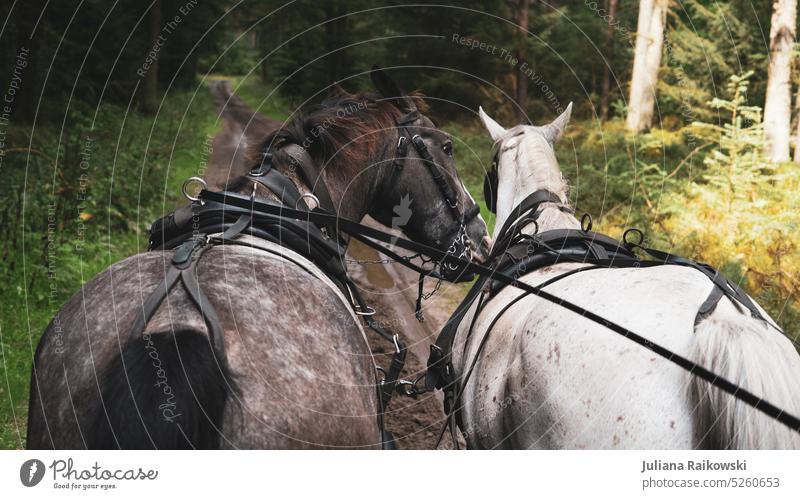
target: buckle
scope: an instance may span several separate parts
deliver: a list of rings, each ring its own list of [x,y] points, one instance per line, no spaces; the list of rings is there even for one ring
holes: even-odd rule
[[[273,153],[269,151],[265,151],[262,155],[262,160],[258,167],[255,168],[248,172],[248,176],[257,177],[263,176],[267,174],[271,168]]]

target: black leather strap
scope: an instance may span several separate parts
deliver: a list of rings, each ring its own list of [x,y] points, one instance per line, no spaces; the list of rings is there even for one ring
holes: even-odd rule
[[[164,279],[150,295],[145,299],[139,312],[136,317],[129,333],[129,339],[132,340],[139,337],[144,331],[148,322],[155,314],[163,300],[174,286],[181,274],[181,270],[171,265],[165,274]]]
[[[228,240],[232,239],[236,236],[243,232],[250,224],[252,220],[251,216],[248,214],[242,214],[235,223],[226,229],[222,234],[222,238]]]
[[[223,331],[218,317],[214,308],[201,290],[196,277],[197,268],[196,264],[201,254],[209,247],[205,237],[196,237],[186,241],[176,250],[164,280],[146,299],[129,332],[129,341],[137,339],[144,331],[148,322],[154,316],[160,305],[178,281],[181,281],[184,288],[191,299],[202,315],[209,332],[209,338],[214,348],[215,354],[220,362],[226,362]]]
[[[289,144],[282,149],[293,159],[293,164],[299,167],[303,177],[311,192],[316,196],[320,203],[322,209],[331,212],[335,212],[336,210],[329,191],[325,183],[321,172],[316,166],[309,154],[303,147],[297,144]]]
[[[708,317],[715,310],[717,305],[723,296],[725,295],[722,289],[718,286],[714,285],[705,301],[701,305],[695,317],[694,324],[697,325]]]
[[[254,177],[249,177],[254,181],[264,186],[275,195],[280,203],[293,207],[298,206],[301,202],[301,194],[294,183],[287,177],[274,169],[270,169],[267,173],[262,176]]]
[[[181,278],[185,289],[196,307],[201,313],[209,332],[209,336],[217,358],[220,359],[226,359],[225,351],[224,334],[219,317],[215,309],[203,292],[197,278],[197,267],[196,263],[205,248],[198,253],[197,258],[194,260],[195,264],[181,271]]]
[[[435,183],[445,199],[447,205],[453,212],[456,219],[461,221],[462,219],[458,209],[456,195],[441,170],[435,162],[424,141],[419,135],[414,135],[411,140],[421,158],[428,169]]]
[[[740,287],[723,276],[719,271],[707,264],[698,262],[655,249],[637,246],[657,260],[664,263],[689,267],[699,271],[707,276],[724,295],[748,309],[753,317],[768,323],[755,305],[749,297]]]

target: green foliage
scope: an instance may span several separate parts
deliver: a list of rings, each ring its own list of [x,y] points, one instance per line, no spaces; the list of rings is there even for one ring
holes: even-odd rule
[[[739,281],[778,321],[795,341],[800,337],[800,303],[797,298],[799,289],[795,277],[800,274],[800,240],[796,210],[800,203],[798,176],[794,164],[771,165],[763,156],[765,142],[761,118],[761,107],[748,105],[748,84],[752,71],[742,75],[730,77],[727,87],[728,99],[714,98],[707,104],[722,117],[723,123],[695,122],[688,128],[708,147],[700,171],[666,186],[657,177],[644,182],[644,189],[654,196],[660,194],[663,203],[649,215],[665,233],[673,250],[711,264],[727,272],[729,277]]]
[[[709,260],[733,264],[741,268],[749,290],[785,327],[788,334],[796,339],[800,333],[797,281],[793,278],[800,272],[800,241],[796,211],[800,201],[795,164],[772,165],[763,157],[764,139],[760,107],[746,105],[749,72],[739,77],[732,77],[728,88],[730,100],[713,99],[710,106],[727,112],[729,121],[721,127],[709,124],[696,125],[719,137],[717,147],[705,158],[706,170],[699,180],[689,185],[688,196],[693,210],[675,210],[671,225],[679,237],[685,234],[687,245],[702,246]],[[676,196],[673,202],[677,205],[679,200]]]
[[[712,98],[698,110],[697,116],[715,116],[719,121],[697,121],[675,130],[654,129],[645,134],[633,135],[626,133],[621,120],[612,120],[600,126],[593,122],[575,122],[558,148],[560,164],[571,185],[571,197],[579,210],[594,214],[597,229],[618,238],[627,227],[635,226],[645,230],[648,245],[709,263],[743,286],[778,322],[794,341],[800,340],[800,290],[796,278],[800,273],[800,236],[798,231],[797,208],[800,204],[800,178],[794,163],[772,165],[763,157],[764,139],[760,107],[749,104],[753,99],[749,87],[753,72],[729,78],[724,97]]]
[[[740,76],[732,76],[728,85],[728,93],[732,96],[730,100],[715,98],[711,100],[710,106],[719,112],[728,114],[730,120],[723,124],[697,122],[693,124],[696,135],[707,140],[718,140],[717,147],[706,156],[704,163],[706,167],[703,177],[707,182],[724,196],[730,212],[734,198],[749,198],[760,183],[771,181],[771,176],[774,166],[767,162],[763,156],[765,140],[760,106],[746,106],[748,84],[753,72],[748,72]]]
[[[143,93],[142,85],[146,75],[155,72],[159,85],[158,98],[166,89],[187,88],[196,82],[197,73],[203,69],[198,63],[199,59],[218,52],[227,24],[218,22],[224,13],[226,2],[190,2],[186,0],[157,0],[161,8],[160,38],[154,40],[150,30],[150,18],[155,2],[132,0],[109,2],[101,0],[62,0],[57,2],[30,0],[23,3],[5,2],[0,8],[0,13],[7,28],[0,37],[0,82],[5,90],[16,55],[22,48],[29,51],[28,63],[21,75],[20,91],[14,103],[14,117],[16,122],[58,123],[68,114],[71,103],[76,100],[91,106],[109,102],[124,106],[131,102],[137,104]],[[153,59],[157,60],[158,70],[150,66]]]
[[[698,119],[709,120],[713,115],[713,107],[709,108],[704,105],[716,95],[729,77],[741,70],[742,57],[747,57],[754,43],[754,32],[750,23],[743,20],[733,4],[716,2],[710,3],[699,0],[686,0],[677,4],[671,12],[669,25],[665,33],[662,67],[658,85],[658,98],[662,115],[680,117],[680,121],[676,126],[685,126]]]
[[[173,209],[179,201],[180,183],[204,166],[208,138],[215,130],[215,117],[207,90],[203,89],[198,97],[184,90],[171,94],[158,117],[145,116],[112,104],[101,105],[96,118],[78,102],[70,112],[60,144],[58,129],[41,126],[31,138],[27,127],[10,127],[7,142],[8,149],[2,160],[5,181],[0,202],[0,254],[3,262],[0,277],[6,284],[0,290],[0,350],[2,364],[0,391],[0,448],[22,447],[24,440],[29,378],[34,349],[46,325],[71,295],[96,274],[111,264],[146,248],[146,230],[152,220]]]

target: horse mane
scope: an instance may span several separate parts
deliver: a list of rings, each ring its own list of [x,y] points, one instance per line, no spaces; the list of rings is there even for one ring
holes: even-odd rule
[[[350,178],[368,162],[382,154],[385,132],[392,132],[396,126],[396,120],[407,113],[392,101],[372,92],[349,93],[336,85],[332,94],[318,105],[288,121],[281,127],[269,134],[249,151],[248,158],[254,168],[262,160],[264,151],[270,149],[273,153],[273,163],[279,165],[289,165],[289,156],[279,150],[282,145],[294,143],[303,147],[319,167],[327,170],[328,174]],[[416,91],[408,95],[420,112],[425,112],[428,108],[420,92]]]

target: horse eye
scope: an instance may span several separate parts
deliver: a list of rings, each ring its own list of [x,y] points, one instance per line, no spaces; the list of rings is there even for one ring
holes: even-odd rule
[[[443,145],[442,148],[445,153],[446,154],[451,157],[453,156],[453,147],[452,143],[448,142]]]

